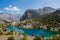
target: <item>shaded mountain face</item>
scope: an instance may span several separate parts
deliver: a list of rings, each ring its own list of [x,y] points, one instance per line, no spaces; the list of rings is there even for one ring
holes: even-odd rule
[[[47,23],[49,27],[60,27],[60,10],[58,10],[54,12],[46,15],[42,15],[39,19],[41,23],[47,25]]]
[[[41,10],[41,8],[37,10],[30,9],[25,11],[25,12],[21,18],[19,19],[21,20],[25,20],[29,18],[36,18],[40,16],[40,15],[47,14],[51,13],[55,11],[55,9],[50,7],[46,7],[42,8]]]
[[[23,15],[20,20],[25,20],[31,18],[36,18],[41,15],[36,11],[38,10],[29,9],[28,11],[27,9]]]
[[[52,19],[53,19],[57,22],[60,23],[60,10],[58,10],[50,14],[50,16],[47,16]]]

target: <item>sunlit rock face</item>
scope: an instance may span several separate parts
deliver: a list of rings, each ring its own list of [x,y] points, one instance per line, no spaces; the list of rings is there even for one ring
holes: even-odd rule
[[[4,13],[0,13],[0,20],[5,20],[9,22],[13,21],[11,20],[18,22],[20,18],[20,15],[16,14]]]
[[[49,7],[42,7],[44,8],[40,8],[39,7],[38,12],[40,15],[47,14],[51,13],[56,11],[56,9]]]
[[[37,10],[32,9],[28,9],[28,11],[27,9],[23,15],[20,20],[25,20],[31,18],[35,18],[41,15],[37,12]]]

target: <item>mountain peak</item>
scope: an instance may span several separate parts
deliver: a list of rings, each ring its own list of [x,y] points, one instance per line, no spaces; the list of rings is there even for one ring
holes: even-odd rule
[[[21,18],[21,20],[29,19],[30,18],[34,18],[40,16],[40,15],[37,11],[37,10],[32,9],[28,9],[28,11],[27,9]]]
[[[21,16],[20,20],[25,20],[31,18],[36,18],[43,14],[47,14],[51,13],[55,11],[55,9],[50,7],[45,7],[41,9],[40,7],[38,10],[30,9],[26,10],[22,17]]]
[[[50,7],[43,7],[42,9],[38,9],[38,11],[40,14],[40,15],[52,13],[52,12],[56,11],[54,8]]]
[[[51,10],[56,10],[54,8],[50,7],[45,7],[42,9],[48,11]]]

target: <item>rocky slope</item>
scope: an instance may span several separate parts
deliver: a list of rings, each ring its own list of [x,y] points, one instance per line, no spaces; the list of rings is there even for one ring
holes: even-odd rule
[[[55,11],[55,9],[50,7],[46,7],[42,8],[41,10],[41,8],[37,10],[31,9],[26,10],[22,17],[21,16],[20,20],[25,20],[31,18],[37,18],[41,15],[47,14],[51,13]]]
[[[60,10],[56,10],[57,11],[50,12],[46,14],[40,15],[40,13],[38,13],[37,11],[32,12],[32,11],[29,11],[28,10],[24,13],[24,15],[22,16],[23,19],[21,19],[23,21],[23,20],[30,20],[30,21],[28,21],[25,23],[25,26],[26,24],[29,24],[28,26],[30,25],[32,25],[32,27],[36,28],[37,27],[37,28],[41,28],[41,27],[45,29],[54,30],[54,31],[60,31]],[[35,13],[38,15],[35,15]],[[33,16],[34,14],[35,16]],[[31,21],[32,19],[33,21]],[[36,12],[37,12],[37,13]],[[29,15],[28,15],[29,14]],[[23,23],[24,23],[24,22]]]
[[[35,18],[41,15],[36,11],[38,10],[29,9],[27,10],[26,10],[22,17],[21,16],[20,21],[23,20],[25,20],[31,18]]]
[[[7,13],[0,13],[0,19],[2,19],[8,21],[8,22],[13,21],[19,21],[20,15],[11,14]]]
[[[40,7],[38,10],[38,12],[40,15],[52,13],[52,12],[57,11],[53,8],[49,7],[45,7],[41,9]]]

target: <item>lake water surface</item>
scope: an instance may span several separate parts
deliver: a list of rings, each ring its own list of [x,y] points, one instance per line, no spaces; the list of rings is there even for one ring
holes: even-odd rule
[[[35,35],[36,36],[43,36],[48,37],[54,34],[55,34],[57,33],[52,31],[40,29],[29,29],[19,28],[10,26],[6,29],[9,31],[13,31],[11,30],[17,31],[21,34],[25,34],[29,36]]]

